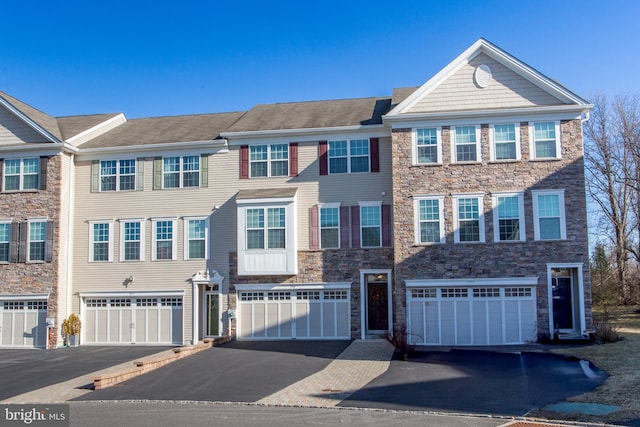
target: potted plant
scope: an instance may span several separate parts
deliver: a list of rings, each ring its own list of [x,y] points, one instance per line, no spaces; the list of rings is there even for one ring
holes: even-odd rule
[[[62,324],[62,328],[63,334],[66,340],[69,347],[74,347],[78,346],[79,337],[81,330],[81,322],[78,316],[72,313],[68,318],[64,320]]]

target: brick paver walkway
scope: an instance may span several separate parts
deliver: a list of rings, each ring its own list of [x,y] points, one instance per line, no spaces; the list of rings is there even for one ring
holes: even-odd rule
[[[273,405],[324,407],[331,407],[336,405],[380,375],[388,369],[394,350],[393,346],[386,340],[356,340],[323,370],[299,381],[278,392],[259,400],[258,403]]]

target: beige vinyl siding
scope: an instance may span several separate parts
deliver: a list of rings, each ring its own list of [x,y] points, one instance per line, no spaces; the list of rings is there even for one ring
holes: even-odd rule
[[[545,91],[484,54],[480,54],[474,58],[423,98],[408,113],[424,113],[444,111],[455,111],[481,109],[491,109],[529,107],[544,105],[562,105],[562,102]],[[483,64],[489,65],[492,73],[492,79],[488,87],[480,88],[475,83],[474,76],[475,68]]]
[[[47,141],[44,137],[11,112],[2,106],[0,106],[0,145],[9,145],[23,142],[27,143],[39,142],[43,142]]]

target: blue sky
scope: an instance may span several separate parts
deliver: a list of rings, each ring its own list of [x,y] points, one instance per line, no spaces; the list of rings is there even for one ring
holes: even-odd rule
[[[318,2],[290,1],[161,1],[114,0],[106,2],[68,0],[60,1],[5,2],[2,7],[3,24],[0,28],[0,89],[54,116],[115,112],[124,112],[129,118],[246,110],[259,103],[267,103],[390,95],[393,87],[420,86],[481,36],[587,99],[593,93],[639,92],[640,86],[640,1],[617,1],[430,1],[326,0]]]

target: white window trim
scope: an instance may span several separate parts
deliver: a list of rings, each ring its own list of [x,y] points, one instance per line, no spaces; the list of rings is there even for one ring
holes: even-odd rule
[[[23,158],[4,158],[5,162],[8,160],[19,160],[20,164],[20,171],[18,175],[8,175],[11,176],[18,176],[19,180],[18,189],[6,189],[6,179],[7,175],[6,162],[3,166],[2,171],[2,190],[5,192],[13,192],[36,191],[39,189],[40,181],[40,157],[25,157]],[[37,166],[37,171],[35,174],[38,178],[37,184],[36,188],[32,188],[26,189],[24,187],[24,160],[33,160],[35,158]],[[30,175],[35,175],[33,174],[27,174]]]
[[[416,245],[427,246],[447,243],[446,242],[445,224],[444,195],[427,195],[423,196],[414,196],[414,225],[415,243]],[[420,215],[420,200],[438,200],[439,204],[439,218],[440,240],[439,242],[421,242]]]
[[[202,159],[200,155],[194,154],[183,154],[185,155],[173,156],[170,155],[162,157],[162,189],[166,189],[199,188],[201,187],[202,177]],[[174,158],[177,157],[180,159],[179,168],[179,187],[165,187],[165,175],[169,173],[176,173],[174,172],[166,172],[164,166],[164,159],[169,158]],[[185,171],[184,166],[184,157],[198,157],[198,185],[196,186],[184,187],[184,174],[188,171]],[[195,172],[195,170],[190,170],[189,173]]]
[[[47,237],[47,229],[49,218],[33,218],[27,220],[28,226],[27,230],[26,251],[26,263],[42,263],[46,262],[47,251],[46,247]],[[44,244],[45,242],[44,251],[44,255],[45,259],[41,260],[31,260],[30,257],[31,253],[30,248],[31,238],[30,234],[31,228],[31,223],[42,223],[43,221],[45,224],[45,231]]]
[[[125,263],[144,261],[145,259],[145,236],[146,222],[144,218],[134,218],[130,219],[120,219],[120,256],[119,258],[120,262],[127,262]],[[136,223],[136,222],[140,223],[140,256],[139,260],[125,260],[125,232],[124,228],[126,223]]]
[[[529,134],[530,158],[534,160],[548,160],[561,159],[561,142],[560,121],[554,120],[539,120],[537,121],[529,122],[528,130]],[[534,126],[535,123],[542,123],[545,122],[553,122],[555,126],[556,140],[556,157],[542,157],[540,158],[536,157],[535,135]]]
[[[96,220],[94,221],[89,221],[89,263],[98,263],[113,262],[113,220]],[[94,239],[94,228],[93,228],[95,224],[108,224],[108,230],[109,236],[108,243],[108,257],[107,261],[98,261],[94,260],[94,243],[96,243]]]
[[[469,244],[485,243],[485,230],[484,197],[484,193],[463,193],[461,194],[452,194],[453,202],[454,236],[454,243]],[[459,227],[459,199],[469,199],[478,199],[478,205],[479,215],[478,219],[479,225],[479,241],[465,242],[460,242]]]
[[[532,190],[533,219],[534,223],[534,240],[539,241],[550,241],[567,240],[566,232],[565,195],[565,191],[563,190]],[[540,239],[540,231],[538,207],[538,195],[557,195],[559,200],[560,218],[560,239]]]
[[[191,216],[189,217],[183,217],[183,234],[184,260],[190,260],[189,247],[189,222],[193,220],[205,220],[205,251],[204,260],[209,260],[209,250],[210,228],[210,216]],[[192,258],[195,260],[202,260],[202,258]]]
[[[363,202],[359,202],[359,206],[360,212],[359,211],[360,219],[360,248],[371,248],[382,247],[382,225],[383,227],[382,220],[382,211],[381,207],[382,205],[382,201],[367,201]],[[364,246],[363,237],[363,231],[362,208],[365,207],[378,207],[379,217],[380,222],[379,227],[380,245],[376,246]]]
[[[269,144],[257,144],[249,146],[249,177],[253,179],[268,178],[284,178],[289,177],[290,164],[291,148],[289,143],[271,143]],[[267,146],[267,156],[266,160],[267,166],[267,176],[253,176],[251,167],[252,163],[256,163],[258,161],[251,161],[251,148],[260,146]],[[284,161],[284,159],[274,160],[271,159],[271,149],[273,145],[283,145],[287,146],[287,155],[286,159],[287,165],[287,173],[283,175],[272,176],[272,161]]]
[[[521,160],[521,148],[520,127],[520,123],[493,123],[489,125],[490,135],[490,161],[501,162],[517,161]],[[500,125],[515,125],[515,143],[516,159],[496,159],[496,152],[495,127]]]
[[[167,259],[157,259],[157,223],[164,221],[170,221],[173,223],[172,228],[172,256],[171,260],[177,260],[177,219],[173,217],[168,218],[151,218],[152,228],[152,261],[171,261]]]
[[[325,203],[323,204],[318,204],[318,237],[319,247],[322,249],[336,249],[340,248],[341,238],[341,230],[340,211],[341,203]],[[338,209],[338,247],[330,247],[324,248],[322,245],[322,237],[321,214],[321,209],[330,209]]]
[[[524,208],[524,192],[494,192],[492,195],[493,221],[494,235],[494,241],[498,243],[509,243],[522,242],[526,241],[525,215]],[[498,197],[518,197],[518,205],[520,236],[518,240],[500,240],[498,205]]]
[[[327,171],[329,175],[335,175],[357,173],[371,173],[371,142],[370,138],[364,138],[366,137],[359,138],[353,137],[355,138],[334,139],[327,141]],[[351,161],[352,157],[351,152],[351,143],[357,140],[366,140],[368,145],[368,155],[367,170],[365,171],[351,172]],[[330,146],[331,142],[339,142],[342,141],[347,141],[347,152],[346,156],[347,162],[347,172],[331,172],[331,163]],[[363,156],[356,156],[359,157],[365,157]]]
[[[99,161],[99,171],[98,175],[99,181],[99,192],[126,192],[133,191],[137,190],[137,178],[139,173],[138,168],[138,160],[135,158],[119,158],[117,159],[108,159]],[[106,162],[109,161],[116,161],[116,171],[115,175],[116,181],[114,190],[102,190],[102,162]],[[120,161],[133,161],[134,167],[133,179],[134,185],[134,189],[120,190],[120,181],[121,177],[120,168]],[[124,176],[130,176],[128,174]]]
[[[481,151],[481,126],[477,124],[471,124],[467,125],[451,126],[450,129],[450,133],[451,159],[452,163],[467,164],[473,164],[482,162]],[[475,127],[476,141],[475,145],[476,151],[476,161],[457,161],[456,127]]]
[[[412,161],[414,166],[433,165],[439,165],[443,163],[442,154],[442,128],[440,127],[430,126],[432,127],[424,126],[426,127],[412,128]],[[437,161],[434,163],[420,163],[418,160],[418,142],[417,131],[420,129],[433,129],[434,127],[436,129],[437,145],[436,143]]]

